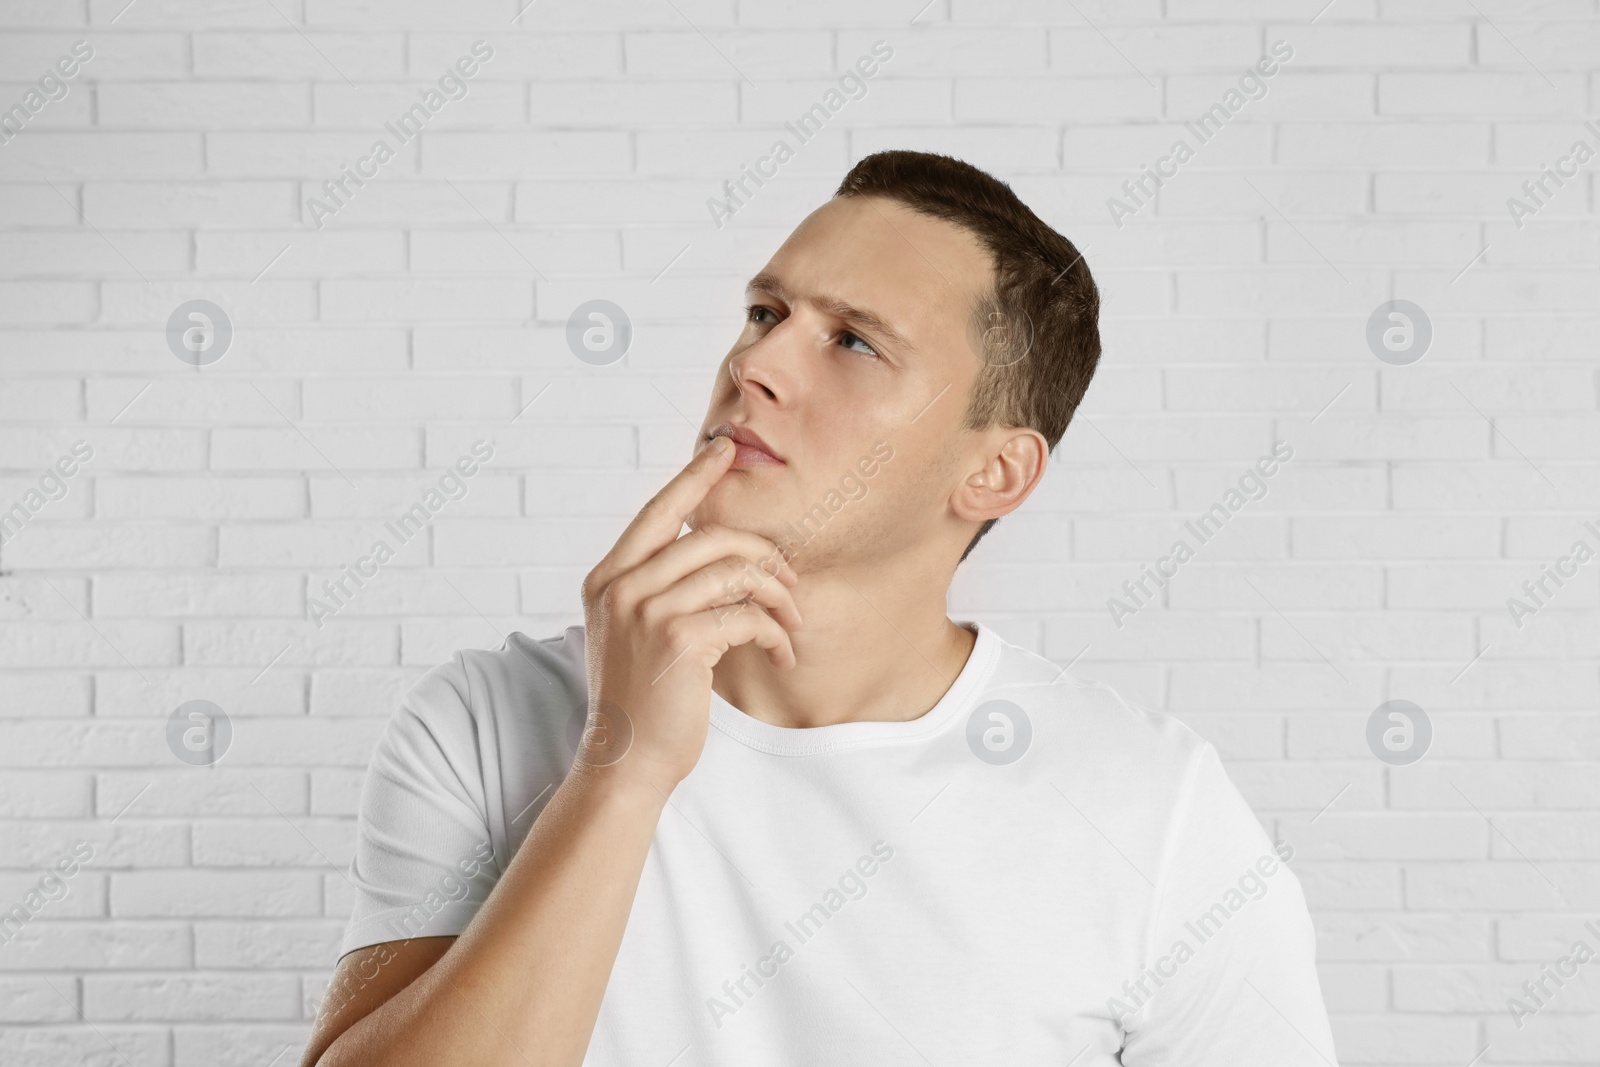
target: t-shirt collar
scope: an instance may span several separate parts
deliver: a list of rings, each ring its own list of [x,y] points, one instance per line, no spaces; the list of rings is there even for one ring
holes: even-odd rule
[[[813,755],[869,743],[910,742],[939,732],[981,693],[995,671],[1002,644],[996,632],[978,622],[954,620],[976,634],[974,646],[952,685],[929,712],[913,720],[848,722],[809,728],[781,727],[748,715],[711,691],[711,724],[734,741],[763,752],[781,755]]]

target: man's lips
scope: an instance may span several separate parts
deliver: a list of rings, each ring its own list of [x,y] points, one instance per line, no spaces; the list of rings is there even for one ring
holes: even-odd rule
[[[733,466],[740,467],[785,465],[786,461],[773,450],[759,435],[745,427],[725,422],[711,429],[707,436],[709,440],[719,436],[729,436],[737,447]]]

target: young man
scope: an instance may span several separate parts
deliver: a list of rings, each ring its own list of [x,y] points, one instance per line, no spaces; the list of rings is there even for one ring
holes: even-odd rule
[[[1032,493],[1088,384],[1099,355],[1097,289],[1082,258],[996,179],[948,156],[885,151],[857,163],[832,199],[805,219],[750,284],[746,325],[720,369],[696,454],[632,522],[582,585],[586,625],[542,641],[515,634],[496,652],[462,651],[416,683],[383,737],[368,773],[351,876],[357,903],[304,1064],[502,1067],[870,1064],[1285,1067],[1335,1062],[1314,966],[1314,937],[1298,882],[1226,776],[1213,748],[1177,721],[1127,704],[1106,686],[1080,683],[984,626],[949,620],[944,606],[952,573],[979,536]]]

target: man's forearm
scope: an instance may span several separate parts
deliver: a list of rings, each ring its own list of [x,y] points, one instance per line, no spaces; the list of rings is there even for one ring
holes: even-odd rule
[[[452,1067],[575,1067],[583,1060],[666,795],[620,766],[596,768],[579,762],[557,790],[486,902],[454,945],[410,985],[341,1035],[317,1062],[320,1067]]]

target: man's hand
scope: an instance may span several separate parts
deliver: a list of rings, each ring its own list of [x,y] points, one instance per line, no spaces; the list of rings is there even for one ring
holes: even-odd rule
[[[625,757],[630,763],[618,773],[638,777],[666,795],[695,767],[706,741],[713,667],[730,647],[753,642],[764,648],[775,667],[791,669],[796,661],[789,633],[802,625],[791,592],[799,577],[775,543],[754,533],[706,524],[679,538],[678,534],[689,515],[729,468],[736,450],[726,437],[709,442],[642,510],[583,582],[590,721],[580,761],[604,766]]]

